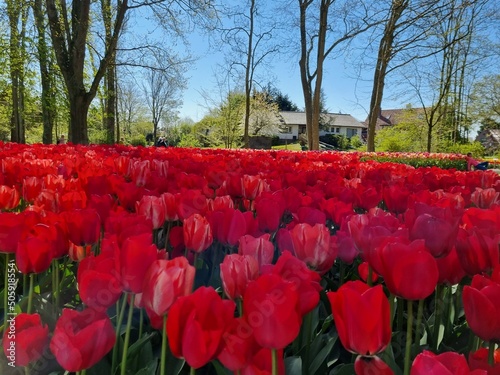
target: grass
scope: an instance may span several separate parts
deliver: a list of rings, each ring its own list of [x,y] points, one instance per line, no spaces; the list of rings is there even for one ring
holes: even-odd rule
[[[279,150],[288,150],[297,151],[301,151],[301,147],[299,143],[298,142],[296,143],[292,143],[285,145],[283,145],[273,146],[272,149]]]

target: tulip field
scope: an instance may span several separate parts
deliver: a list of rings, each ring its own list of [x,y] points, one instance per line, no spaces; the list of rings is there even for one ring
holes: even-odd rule
[[[379,375],[500,375],[500,175],[492,171],[464,171],[464,156],[447,154],[372,154],[352,152],[315,152],[137,147],[124,146],[26,145],[0,142],[0,313],[1,333],[0,374],[61,375],[175,375],[179,374],[250,375]]]

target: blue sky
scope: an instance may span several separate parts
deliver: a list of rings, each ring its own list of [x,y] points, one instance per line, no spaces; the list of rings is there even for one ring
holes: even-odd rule
[[[189,68],[186,74],[187,82],[187,88],[184,92],[182,106],[179,110],[180,118],[189,117],[195,121],[200,120],[207,112],[205,100],[200,92],[212,92],[215,99],[219,94],[216,88],[214,73],[217,63],[223,62],[223,56],[221,52],[207,51],[207,39],[197,34],[191,34],[190,39],[192,53],[200,57]],[[331,112],[349,113],[361,121],[365,120],[369,104],[371,87],[369,82],[362,82],[354,78],[355,71],[344,66],[344,62],[341,57],[336,60],[331,59],[327,60],[325,68],[326,72],[323,82],[323,87],[327,98],[326,105]],[[287,95],[299,108],[303,108],[304,104],[298,62],[290,59],[288,61],[274,60],[272,64],[272,71],[266,72],[269,78],[282,93]],[[387,105],[399,107],[405,104],[388,102]],[[373,73],[369,71],[368,76]]]

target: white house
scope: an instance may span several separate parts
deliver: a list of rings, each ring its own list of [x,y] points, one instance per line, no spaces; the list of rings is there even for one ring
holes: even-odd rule
[[[343,135],[350,138],[356,135],[361,137],[363,129],[365,129],[366,125],[358,121],[349,114],[333,113],[323,113],[321,116],[321,122],[323,126],[320,126],[320,136],[331,134]],[[297,140],[299,136],[306,133],[306,117],[305,112],[293,112],[283,111],[279,113],[279,118],[281,131],[278,135],[280,139],[293,140]]]

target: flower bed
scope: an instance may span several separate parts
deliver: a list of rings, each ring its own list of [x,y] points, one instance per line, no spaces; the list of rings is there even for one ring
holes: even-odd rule
[[[3,354],[0,358],[0,374],[8,374],[23,366],[30,374],[183,374],[354,374],[500,374],[500,352],[495,346],[500,340],[500,176],[490,171],[472,172],[367,160],[365,154],[353,153],[194,149],[114,146],[57,146],[0,144],[0,247],[3,275]],[[458,159],[452,155],[439,157],[454,164]],[[412,155],[402,154],[388,157],[412,159]]]

